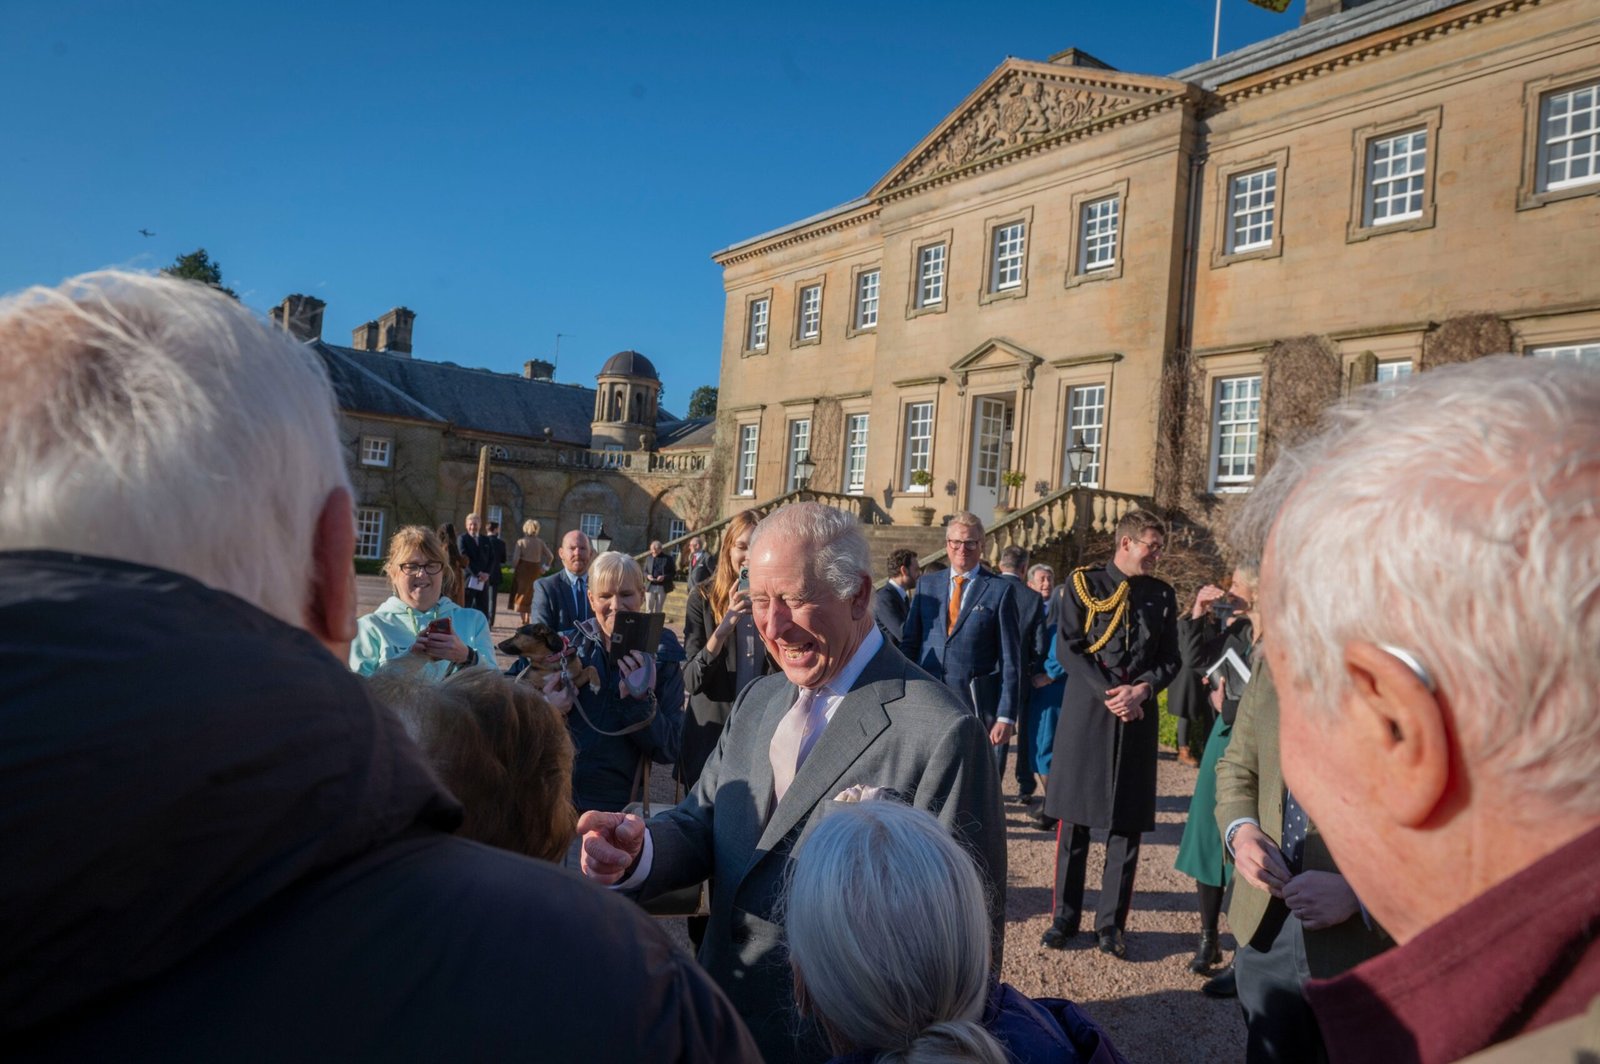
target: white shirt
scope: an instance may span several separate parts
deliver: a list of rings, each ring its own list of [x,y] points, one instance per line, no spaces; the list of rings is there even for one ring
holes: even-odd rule
[[[874,624],[868,631],[861,644],[846,664],[828,683],[817,689],[817,699],[823,703],[824,718],[828,723],[867,665],[884,645],[883,635]],[[640,885],[647,879],[653,863],[653,841],[647,828],[639,860],[633,873],[618,883],[613,885],[613,889],[631,889]],[[813,747],[821,734],[820,730],[812,740]]]

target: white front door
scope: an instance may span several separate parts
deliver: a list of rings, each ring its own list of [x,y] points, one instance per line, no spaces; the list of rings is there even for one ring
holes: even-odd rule
[[[972,444],[967,508],[987,525],[992,522],[995,508],[1000,498],[1006,404],[1002,399],[988,398],[977,398],[974,407],[974,432]]]

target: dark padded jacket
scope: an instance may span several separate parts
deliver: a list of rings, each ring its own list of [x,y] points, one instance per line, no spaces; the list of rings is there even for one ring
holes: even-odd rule
[[[451,837],[460,812],[391,715],[368,698],[364,684],[311,637],[233,597],[167,571],[52,552],[2,552],[0,561],[0,1058],[8,1060],[754,1060],[754,1046],[723,995],[633,904],[554,866]]]

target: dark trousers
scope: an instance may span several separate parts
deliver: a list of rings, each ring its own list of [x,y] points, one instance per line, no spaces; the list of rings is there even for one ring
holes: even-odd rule
[[[1125,930],[1130,909],[1142,835],[1110,832],[1106,844],[1106,859],[1096,911],[1094,928],[1096,932],[1113,928]],[[1090,828],[1061,822],[1057,827],[1054,914],[1056,922],[1070,930],[1077,930],[1080,923],[1090,841]]]
[[[1036,774],[1037,770],[1034,748],[1038,711],[1025,696],[1021,701],[1015,736],[1017,747],[1016,778],[1020,797],[1030,797],[1037,788]]]
[[[491,617],[493,588],[489,587],[479,590],[473,590],[469,587],[465,589],[463,606],[478,610],[487,618]]]
[[[1247,1023],[1246,1064],[1314,1064],[1327,1059],[1317,1022],[1302,990],[1310,975],[1305,950],[1303,926],[1280,902],[1273,902],[1251,942],[1238,947],[1234,960],[1239,1001]]]
[[[499,588],[501,581],[501,571],[497,569],[492,571],[490,575],[491,581],[485,592],[487,607],[486,615],[492,628],[496,616],[499,593]]]

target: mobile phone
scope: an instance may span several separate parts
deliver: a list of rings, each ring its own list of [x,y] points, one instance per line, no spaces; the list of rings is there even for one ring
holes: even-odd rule
[[[750,586],[748,567],[741,567],[737,586],[737,590],[744,591],[748,591]]]
[[[425,630],[428,634],[453,634],[453,623],[450,617],[440,617],[430,621]]]

